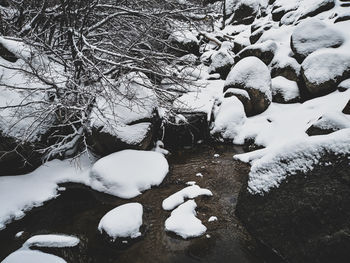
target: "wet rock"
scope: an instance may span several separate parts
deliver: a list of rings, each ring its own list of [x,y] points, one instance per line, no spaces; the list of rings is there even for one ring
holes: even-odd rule
[[[247,47],[237,54],[236,59],[235,57],[236,62],[240,61],[243,58],[251,56],[254,56],[258,58],[263,61],[266,65],[269,65],[274,57],[275,53],[277,49],[277,45],[274,41],[270,40],[269,40],[262,43],[252,45]]]
[[[296,82],[294,81],[289,80],[283,77],[279,76],[280,77],[273,78],[272,81],[272,100],[273,102],[282,103],[295,103],[300,101],[300,95],[299,88]]]
[[[316,18],[311,18],[299,24],[295,29],[291,37],[291,47],[294,53],[297,60],[301,62],[310,54],[319,49],[324,48],[328,48],[332,47],[334,48],[338,47],[342,45],[344,41],[344,37],[342,35],[322,21]]]
[[[271,88],[271,81],[270,72],[266,65],[259,59],[255,57],[247,57],[238,62],[231,70],[228,76],[224,86],[224,92],[229,89],[232,88],[242,89],[248,92],[251,99],[253,109],[252,110],[252,115],[258,114],[266,110],[270,104],[272,99]]]
[[[240,89],[234,88],[230,88],[224,92],[224,97],[227,98],[234,96],[238,98],[242,103],[244,107],[245,112],[247,116],[252,116],[253,114],[252,109],[253,111],[253,108],[250,97],[247,91]]]
[[[349,221],[350,213],[349,209],[350,203],[350,179],[348,170],[349,166],[349,156],[338,157],[329,154],[322,157],[322,164],[318,165],[305,175],[299,172],[286,180],[277,188],[264,195],[251,195],[246,189],[247,185],[244,186],[239,196],[236,213],[248,230],[252,234],[265,245],[276,251],[285,258],[288,262],[303,263],[315,262],[324,263],[332,262],[343,263],[347,262],[350,255],[348,248],[350,244],[350,225]]]
[[[336,90],[337,87],[340,82],[350,77],[350,56],[345,52],[330,49],[328,50],[323,50],[315,52],[307,57],[302,64],[302,68],[301,73],[307,90],[313,97],[320,96],[324,95]]]
[[[338,112],[331,112],[323,115],[308,128],[306,132],[309,136],[329,134],[342,129],[349,128],[350,128],[350,118],[342,113]]]
[[[207,113],[201,112],[195,112],[191,113],[179,113],[182,118],[172,117],[168,122],[164,123],[163,130],[159,131],[163,134],[160,134],[161,138],[164,135],[163,141],[166,148],[177,148],[185,146],[191,146],[195,144],[199,141],[206,141],[210,138],[208,118]]]

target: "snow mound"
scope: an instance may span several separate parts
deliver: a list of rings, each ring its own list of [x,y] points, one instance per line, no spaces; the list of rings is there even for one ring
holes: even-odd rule
[[[233,139],[237,134],[239,130],[246,120],[246,116],[243,104],[237,97],[233,96],[234,97],[225,98],[222,103],[215,117],[215,120],[213,128],[211,131],[211,134],[219,134],[225,139]]]
[[[54,255],[49,254],[38,251],[32,250],[19,250],[14,252],[7,257],[1,262],[4,263],[67,263],[66,261],[61,258]]]
[[[93,166],[90,173],[90,184],[93,189],[110,194],[123,198],[132,198],[138,195],[143,191],[155,186],[159,185],[167,174],[169,169],[168,163],[163,154],[157,152],[147,151],[126,150],[114,153],[98,160]]]
[[[129,203],[117,207],[109,212],[103,216],[98,225],[98,230],[102,233],[106,233],[114,241],[119,237],[125,237],[136,238],[142,235],[139,230],[142,224],[143,208],[141,204],[137,203]]]
[[[249,176],[248,189],[251,194],[258,194],[262,195],[271,189],[277,187],[289,176],[295,175],[299,172],[305,174],[321,162],[321,158],[327,154],[331,154],[338,157],[343,156],[350,158],[350,129],[344,129],[328,135],[309,137],[298,141],[283,145],[270,152],[261,158],[253,162]]]
[[[70,247],[74,247],[79,244],[80,241],[77,237],[65,235],[49,234],[45,234],[47,235],[37,235],[30,238],[23,244],[23,247],[27,248],[34,247],[50,247],[59,248]]]
[[[174,210],[172,212],[169,218],[165,222],[165,227],[166,231],[173,232],[185,239],[193,237],[197,237],[203,235],[207,229],[202,223],[196,216],[196,212],[195,210],[197,206],[194,200],[189,200],[178,207]]]
[[[211,191],[207,189],[201,188],[197,185],[192,185],[194,186],[189,186],[177,192],[163,200],[162,204],[162,208],[165,210],[171,210],[181,204],[187,199],[195,198],[201,195],[212,196],[212,192]]]

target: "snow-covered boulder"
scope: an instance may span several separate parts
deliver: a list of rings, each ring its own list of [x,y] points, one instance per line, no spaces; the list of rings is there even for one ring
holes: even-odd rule
[[[143,218],[142,220],[143,212],[143,208],[141,204],[137,203],[129,203],[117,207],[105,214],[100,221],[98,226],[98,230],[102,233],[107,235],[113,242],[118,238],[136,238],[141,236],[140,227],[142,226]]]
[[[270,65],[271,71],[271,77],[274,78],[280,76],[281,76],[293,81],[297,81],[299,80],[301,67],[299,63],[294,58],[290,57],[285,54],[287,52],[277,52],[272,61]]]
[[[247,57],[238,62],[232,69],[229,74],[226,80],[224,87],[224,92],[230,88],[235,88],[242,89],[247,91],[251,99],[252,105],[252,112],[246,115],[253,115],[261,113],[267,109],[270,104],[272,99],[271,86],[271,81],[270,72],[266,65],[259,59],[255,57]]]
[[[2,261],[2,263],[37,263],[41,262],[50,263],[68,263],[63,259],[54,255],[49,254],[34,250],[17,250],[11,254]]]
[[[284,145],[252,163],[252,170],[249,176],[248,189],[240,193],[236,209],[236,213],[240,219],[250,232],[254,233],[256,238],[276,251],[284,258],[290,262],[347,262],[350,255],[348,248],[343,244],[348,244],[349,240],[348,232],[350,228],[349,216],[350,190],[349,185],[350,129],[345,129],[326,135],[307,137],[301,140]]]
[[[260,25],[255,25],[260,27],[256,28],[254,27],[254,23],[251,27],[251,31],[252,33],[249,38],[251,43],[251,44],[255,44],[260,38],[264,33],[265,32],[273,27],[273,23],[269,23],[271,22]]]
[[[231,69],[231,68],[234,64],[234,55],[231,51],[232,44],[229,42],[224,41],[220,49],[211,56],[211,63],[209,68],[209,72],[210,74],[219,73],[221,78],[222,79],[226,79],[227,76]]]
[[[342,92],[343,92],[350,89],[350,79],[347,79],[343,81],[338,85],[338,90]]]
[[[201,236],[205,233],[207,229],[202,223],[196,216],[196,210],[197,205],[194,200],[189,200],[181,205],[171,212],[170,216],[165,222],[165,227],[166,231],[173,232],[178,235],[185,239],[190,238]]]
[[[300,100],[300,93],[299,88],[296,82],[294,81],[289,80],[281,76],[272,79],[272,100],[273,102],[282,103],[292,103],[299,102]]]
[[[192,31],[188,30],[183,30],[181,31],[176,31],[170,34],[170,35],[168,39],[169,43],[174,46],[174,49],[173,49],[175,53],[183,53],[181,54],[191,53],[197,55],[199,54],[199,41],[196,36]]]
[[[236,62],[246,57],[253,56],[257,57],[258,58],[263,61],[266,65],[269,65],[273,58],[277,49],[277,45],[274,41],[270,40],[269,40],[262,43],[251,45],[245,48],[240,52],[237,54],[236,59],[235,57]]]
[[[344,38],[341,33],[340,33],[324,22],[316,18],[310,18],[300,23],[295,29],[291,37],[291,47],[298,61],[301,62],[310,54],[319,49],[323,48],[338,47],[342,45],[344,41]]]
[[[236,24],[249,24],[253,22],[260,9],[260,5],[261,1],[259,0],[248,0],[244,1],[240,0],[225,0],[225,8],[224,12],[226,21],[227,23]]]
[[[47,234],[45,235],[39,235],[33,236],[27,240],[26,241],[23,245],[24,248],[61,248],[74,247],[78,245],[80,241],[77,237],[73,236],[64,235],[52,234]]]
[[[243,125],[246,119],[246,115],[244,110],[244,106],[238,98],[234,96],[230,97],[224,98],[220,106],[218,111],[215,115],[213,126],[211,130],[211,134],[215,135],[219,135],[224,139],[234,139],[242,125]]]
[[[306,132],[309,136],[320,135],[329,134],[336,131],[343,129],[350,128],[350,117],[340,112],[331,112],[324,114],[308,128]]]
[[[160,184],[168,173],[169,168],[168,163],[163,154],[157,152],[149,151],[124,150],[124,151],[117,152],[100,159],[94,164],[90,172],[90,184],[93,189],[110,194],[123,198],[132,198],[138,195],[143,191]]]
[[[313,96],[318,96],[323,95],[336,90],[338,84],[342,81],[350,77],[350,55],[347,51],[328,49],[323,49],[325,50],[320,50],[313,53],[306,58],[302,64],[302,75],[307,89],[311,94]]]

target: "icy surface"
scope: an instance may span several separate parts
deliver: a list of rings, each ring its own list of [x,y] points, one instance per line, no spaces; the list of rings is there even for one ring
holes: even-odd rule
[[[93,189],[110,194],[123,198],[132,198],[138,195],[143,191],[155,186],[159,185],[167,174],[169,169],[168,163],[163,154],[157,152],[149,151],[123,150],[125,151],[116,152],[97,161],[93,166],[90,173],[90,184]]]
[[[211,191],[207,189],[201,188],[197,185],[192,185],[194,186],[189,186],[175,193],[163,200],[162,205],[163,209],[166,210],[171,210],[181,204],[187,199],[191,199],[197,197],[201,195],[212,196],[212,192]]]
[[[169,218],[165,222],[165,229],[168,231],[173,232],[185,239],[193,237],[197,237],[202,235],[206,232],[206,228],[202,223],[196,216],[196,212],[195,210],[197,206],[194,200],[189,200],[178,207],[174,210],[172,212]]]
[[[38,251],[32,250],[19,250],[14,252],[7,257],[1,262],[4,263],[67,263],[66,261],[61,258],[54,255],[49,254]]]
[[[143,208],[141,204],[137,203],[130,203],[119,206],[110,211],[105,215],[101,219],[98,226],[98,230],[105,233],[114,241],[119,237],[125,237],[136,238],[140,236],[139,228],[140,228],[142,224]]]
[[[52,234],[48,234],[44,235],[37,235],[30,238],[23,244],[23,247],[28,247],[26,248],[35,247],[51,247],[58,248],[69,247],[73,247],[79,244],[80,240],[77,237],[73,236],[64,235]]]

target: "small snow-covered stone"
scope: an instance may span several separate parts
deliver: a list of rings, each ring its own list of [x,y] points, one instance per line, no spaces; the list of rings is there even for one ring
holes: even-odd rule
[[[343,92],[350,89],[350,79],[347,79],[343,81],[338,85],[338,90],[342,92]]]
[[[165,210],[171,210],[183,203],[186,199],[190,199],[195,198],[202,195],[208,196],[212,196],[212,192],[211,191],[207,189],[201,188],[197,185],[193,185],[185,188],[175,193],[162,201],[162,208]]]
[[[215,216],[211,216],[208,220],[208,222],[213,222],[218,220],[219,219]]]
[[[23,247],[31,248],[32,247],[60,248],[69,247],[74,247],[78,245],[80,241],[77,237],[73,236],[64,235],[52,234],[47,234],[43,235],[37,235],[30,238],[23,244]]]
[[[203,235],[207,229],[202,223],[196,216],[196,210],[197,205],[194,200],[189,200],[178,207],[174,210],[172,212],[169,218],[165,222],[165,227],[166,231],[173,232],[185,239],[193,237],[197,237]]]
[[[237,135],[238,131],[244,123],[246,119],[246,115],[244,109],[244,107],[240,100],[236,97],[231,97],[227,98],[224,98],[222,103],[217,114],[216,113],[215,119],[212,130],[211,129],[211,134],[216,134],[220,135],[224,139],[233,139]]]
[[[330,112],[323,114],[319,119],[310,126],[306,132],[309,136],[316,135],[322,135],[331,133],[342,129],[349,128],[350,128],[350,117],[340,112]]]
[[[49,254],[34,250],[17,250],[11,254],[2,261],[2,263],[37,263],[41,262],[50,263],[67,263],[66,261],[61,258],[54,255]]]
[[[347,52],[334,49],[323,49],[325,50],[320,50],[313,53],[306,58],[302,64],[302,75],[304,79],[307,90],[313,95],[316,96],[324,95],[333,91],[336,90],[338,84],[342,81],[350,77],[350,54]]]
[[[294,81],[289,80],[281,76],[277,77],[272,79],[272,93],[273,101],[279,103],[294,103],[299,101],[300,99],[300,92],[297,83]]]
[[[271,86],[271,79],[270,72],[266,65],[259,59],[255,57],[248,57],[241,60],[233,67],[228,76],[224,86],[224,92],[230,88],[237,88],[242,89],[247,91],[251,99],[253,108],[251,116],[252,115],[261,113],[267,109],[270,104],[272,99]]]
[[[341,33],[340,33],[324,22],[316,18],[310,18],[300,23],[295,29],[291,37],[291,47],[296,57],[300,62],[304,60],[308,55],[321,48],[338,47],[342,45],[344,41],[344,38]]]
[[[163,180],[169,171],[168,163],[163,154],[157,152],[149,151],[123,150],[125,151],[117,152],[100,159],[94,164],[90,172],[90,184],[93,189],[114,195],[123,198],[132,198],[138,195],[143,191],[148,189],[155,185],[159,185]]]
[[[106,214],[102,218],[99,223],[98,228],[99,232],[107,234],[114,242],[118,238],[127,238],[125,237],[136,238],[142,235],[139,230],[142,224],[143,208],[141,204],[137,203],[129,203],[117,207]]]

